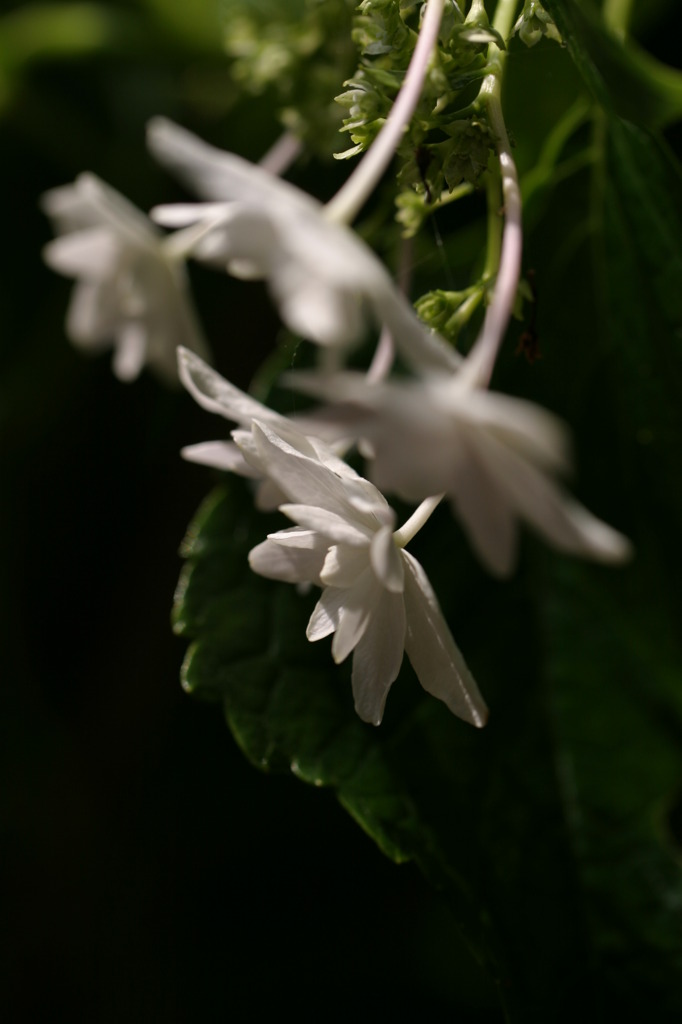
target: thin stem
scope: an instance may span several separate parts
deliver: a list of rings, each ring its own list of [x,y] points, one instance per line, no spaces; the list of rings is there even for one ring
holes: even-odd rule
[[[492,24],[492,28],[497,31],[502,38],[506,42],[510,36],[512,31],[512,27],[515,21],[519,0],[499,0],[495,12]],[[499,51],[496,46],[495,49],[499,55]]]
[[[368,369],[366,379],[368,383],[378,383],[387,377],[393,364],[395,356],[395,346],[391,330],[384,324],[371,364]],[[409,293],[412,268],[412,252],[413,248],[411,239],[403,239],[401,243],[397,280],[398,289],[404,296]]]
[[[264,155],[259,162],[260,167],[274,175],[281,177],[302,152],[302,141],[291,132],[285,131]]]
[[[456,336],[462,328],[469,320],[480,304],[485,294],[485,289],[478,285],[463,301],[446,323],[445,334],[446,337]]]
[[[487,281],[494,277],[498,270],[501,258],[502,234],[502,220],[500,215],[501,181],[498,163],[494,163],[488,170],[486,186],[487,202],[487,232],[486,259],[482,279]]]
[[[395,352],[395,348],[391,331],[387,326],[383,326],[371,363],[366,374],[366,382],[375,384],[385,379],[388,375],[394,362]]]
[[[603,15],[605,25],[616,35],[623,40],[626,37],[628,25],[630,20],[633,4],[633,0],[604,0]]]
[[[325,215],[328,219],[342,223],[351,223],[376,187],[402,139],[404,131],[413,115],[421,95],[430,59],[437,42],[445,0],[428,0],[418,39],[403,84],[383,126],[376,139],[359,164],[341,188],[325,207]]]
[[[227,220],[227,215],[224,208],[226,204],[222,204],[222,210],[213,216],[208,216],[192,225],[175,231],[162,238],[162,247],[167,258],[177,261],[184,261],[190,256],[199,242]],[[221,204],[214,204],[218,211]]]
[[[505,54],[492,42],[489,48],[489,62],[491,70],[482,83],[479,98],[487,106],[489,121],[495,137],[500,169],[505,222],[502,235],[498,272],[491,302],[486,313],[482,329],[460,373],[460,377],[472,386],[488,386],[498,351],[514,307],[521,270],[522,242],[521,197],[518,179],[501,107],[501,84]],[[504,39],[510,34],[518,0],[499,0],[493,25]]]
[[[433,513],[443,498],[445,494],[440,494],[425,499],[400,529],[394,532],[393,536],[396,546],[403,549],[413,538],[425,524]]]

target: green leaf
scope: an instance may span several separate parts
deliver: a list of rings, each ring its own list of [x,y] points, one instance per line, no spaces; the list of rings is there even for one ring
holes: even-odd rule
[[[682,386],[682,292],[678,284],[682,277],[682,176],[663,143],[632,126],[611,117],[604,125],[604,161],[596,192],[596,211],[601,223],[601,239],[596,252],[603,320],[612,341],[614,360],[612,385],[624,449],[623,460],[647,500],[647,508],[642,510],[637,528],[651,530],[655,544],[665,543],[668,554],[661,552],[661,568],[667,573],[672,550],[682,554],[678,526],[682,513],[682,480],[678,471],[682,461],[682,409],[678,400]],[[651,509],[656,508],[656,522],[652,524]],[[642,509],[639,501],[632,510]]]
[[[536,1004],[548,1008],[571,998],[563,966],[567,960],[586,964],[581,908],[574,891],[573,873],[539,686],[532,610],[524,580],[515,585],[502,614],[499,593],[469,562],[465,600],[453,611],[443,567],[428,558],[450,619],[456,618],[474,648],[485,649],[487,637],[471,607],[482,608],[498,624],[489,675],[505,683],[492,695],[493,723],[481,733],[454,718],[441,703],[425,695],[406,664],[391,693],[384,723],[378,730],[364,724],[353,713],[348,669],[333,667],[327,644],[307,644],[304,630],[316,596],[250,574],[246,553],[274,525],[254,513],[241,485],[234,481],[210,497],[191,528],[185,552],[189,562],[179,587],[175,616],[176,630],[193,639],[182,678],[188,692],[222,701],[230,728],[245,754],[261,769],[290,770],[306,782],[332,787],[343,805],[392,860],[414,860],[447,898],[468,943],[497,986],[512,1020],[522,1020],[525,1009]],[[432,555],[452,536],[451,518],[445,512],[434,535]],[[512,685],[505,651],[516,650],[512,675],[523,687]]]
[[[661,140],[612,114],[599,112],[593,142],[596,163],[589,197],[583,190],[588,178],[563,182],[547,213],[556,230],[551,237],[538,225],[531,247],[542,241],[538,265],[590,200],[591,261],[588,247],[575,251],[572,263],[562,253],[551,272],[538,272],[542,308],[540,329],[548,339],[552,379],[591,468],[600,511],[626,531],[636,547],[633,564],[617,575],[552,559],[537,592],[546,662],[544,668],[564,810],[582,894],[589,944],[604,990],[644,1015],[647,1000],[657,1005],[657,1020],[676,1020],[682,1010],[678,978],[682,961],[679,805],[682,782],[682,652],[679,641],[682,492],[679,468],[682,463],[682,419],[679,396],[682,385],[682,298],[678,284],[682,270],[682,185],[679,169]]]
[[[108,51],[120,45],[129,26],[129,20],[123,12],[114,10],[104,4],[88,3],[36,3],[23,6],[0,16],[0,114],[11,101],[21,76],[34,63],[47,60],[66,60]]]
[[[608,109],[644,127],[661,128],[682,117],[682,72],[658,61],[631,41],[622,41],[607,31],[592,6],[580,0],[545,0],[545,6],[554,19],[574,61],[597,100]]]
[[[641,588],[647,584],[648,566],[639,565],[625,582],[603,575],[586,582],[586,570],[576,565],[563,565],[554,575],[545,609],[548,641],[548,671],[553,697],[557,760],[563,784],[563,795],[591,933],[604,987],[618,990],[622,999],[641,1007],[646,991],[656,1003],[656,1020],[678,1019],[682,1006],[679,979],[682,968],[682,931],[679,924],[682,905],[682,870],[673,814],[682,793],[682,698],[681,655],[674,623],[661,616],[659,606],[650,602],[648,611],[642,607]],[[592,638],[589,660],[580,641],[589,634]]]

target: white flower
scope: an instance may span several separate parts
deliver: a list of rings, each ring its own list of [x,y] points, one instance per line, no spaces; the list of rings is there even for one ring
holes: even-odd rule
[[[325,346],[346,346],[360,339],[369,318],[390,328],[399,352],[411,365],[421,370],[454,369],[461,360],[451,347],[421,323],[403,296],[397,291],[383,265],[355,233],[325,217],[325,209],[316,199],[238,156],[215,149],[165,119],[158,118],[149,123],[148,140],[152,154],[210,202],[157,207],[151,214],[156,221],[169,227],[181,227],[202,222],[214,225],[193,248],[195,257],[225,266],[233,276],[266,280],[284,322],[294,333]]]
[[[369,383],[362,374],[349,372],[332,374],[294,373],[287,376],[290,386],[344,406],[344,423],[369,445],[364,449],[371,458],[371,478],[381,490],[415,503],[430,494],[446,493],[476,552],[490,571],[501,576],[511,573],[516,559],[519,520],[526,520],[547,542],[564,552],[606,562],[619,562],[630,556],[630,542],[565,493],[554,478],[571,467],[566,427],[550,413],[527,401],[472,388],[462,377],[437,375],[421,380]]]
[[[114,371],[121,380],[134,380],[146,362],[166,380],[177,380],[175,352],[178,343],[207,353],[188,297],[184,266],[174,253],[171,238],[164,238],[149,218],[93,174],[81,174],[72,185],[52,189],[43,196],[42,205],[60,235],[44,248],[44,258],[52,269],[77,280],[67,316],[67,332],[74,343],[82,348],[98,350],[114,345]]]
[[[231,384],[195,354],[179,346],[177,351],[178,371],[181,382],[201,407],[249,430],[253,420],[267,423],[283,437],[304,435],[323,461],[331,452],[325,445],[318,445],[321,438],[331,445],[335,456],[346,451],[350,445],[334,420],[328,423],[306,414],[287,418],[275,412]],[[286,499],[279,487],[244,458],[239,447],[233,441],[215,440],[184,447],[180,453],[186,460],[257,480],[256,505],[261,510],[274,510]],[[335,458],[335,469],[346,464]]]
[[[388,692],[397,676],[406,651],[424,690],[442,700],[454,714],[479,727],[486,723],[487,710],[476,685],[454,641],[422,566],[402,546],[401,532],[394,533],[394,513],[378,490],[330,453],[322,462],[318,449],[302,436],[285,440],[264,423],[253,422],[252,432],[238,431],[234,435],[248,459],[260,473],[265,471],[291,501],[280,508],[297,525],[273,534],[250,552],[250,567],[266,577],[293,583],[313,583],[324,588],[307,627],[308,640],[317,641],[333,633],[332,654],[338,664],[353,651],[352,684],[356,710],[363,721],[380,724]]]

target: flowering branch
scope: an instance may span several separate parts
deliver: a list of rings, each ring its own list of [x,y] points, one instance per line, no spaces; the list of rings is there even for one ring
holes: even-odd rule
[[[418,40],[401,89],[381,131],[361,162],[342,187],[326,205],[325,214],[330,220],[343,223],[351,223],[375,188],[389,164],[402,138],[405,129],[413,115],[421,95],[430,59],[437,41],[444,8],[444,0],[428,0]]]

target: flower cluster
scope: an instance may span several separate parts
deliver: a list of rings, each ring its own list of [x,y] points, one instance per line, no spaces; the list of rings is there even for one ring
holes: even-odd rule
[[[60,234],[44,254],[52,267],[78,279],[68,320],[72,340],[87,346],[115,343],[115,372],[128,380],[146,363],[170,376],[177,352],[180,380],[201,406],[233,423],[232,437],[183,449],[185,458],[257,480],[257,507],[278,508],[295,525],[272,534],[250,552],[252,570],[276,580],[322,588],[308,626],[309,641],[332,636],[332,657],[339,663],[353,652],[352,684],[356,710],[364,721],[380,724],[388,692],[407,653],[422,687],[464,720],[482,727],[488,712],[420,563],[404,548],[445,497],[486,569],[502,577],[514,570],[520,523],[526,523],[559,551],[613,564],[629,554],[628,541],[569,496],[559,481],[571,464],[567,429],[554,416],[531,403],[490,391],[487,385],[518,294],[521,265],[521,196],[499,98],[505,42],[513,32],[552,34],[549,20],[539,4],[527,3],[521,21],[513,26],[514,5],[501,0],[491,26],[482,0],[473,0],[466,16],[438,0],[423,4],[420,31],[406,24],[396,4],[364,4],[358,29],[369,60],[349,105],[367,101],[366,82],[382,82],[381,117],[362,121],[369,150],[341,190],[325,206],[274,174],[272,156],[260,167],[211,146],[164,118],[149,125],[148,142],[152,154],[200,196],[200,202],[155,207],[150,220],[91,175],[47,194],[44,203]],[[432,101],[440,81],[445,91],[432,112],[442,141],[431,146],[439,161],[438,189],[484,174],[491,146],[497,159],[495,174],[487,171],[492,230],[483,283],[462,294],[458,315],[470,317],[485,294],[488,302],[477,339],[465,358],[420,319],[375,254],[348,226],[383,175],[424,95]],[[317,368],[288,374],[283,383],[320,401],[321,406],[290,420],[240,391],[209,367],[185,291],[184,262],[188,257],[220,267],[235,277],[263,279],[286,327],[321,348]],[[468,120],[455,108],[443,124],[455,71],[464,75],[458,87],[478,81],[481,87]],[[382,334],[368,373],[346,368],[346,355],[375,329]],[[380,74],[374,59],[397,46],[411,55],[406,74]],[[382,491],[418,506],[401,529]],[[343,458],[353,448],[367,460],[369,480],[358,475]],[[391,375],[396,354],[409,374]],[[415,177],[403,164],[401,185]],[[155,225],[177,230],[163,236]]]
[[[113,368],[119,379],[128,381],[137,377],[144,364],[148,364],[164,378],[174,380],[176,376],[175,349],[180,344],[207,355],[208,351],[200,332],[188,295],[184,263],[171,239],[164,238],[150,219],[122,196],[92,174],[81,174],[73,184],[51,190],[43,196],[43,206],[60,235],[45,247],[44,256],[49,266],[60,273],[77,279],[67,319],[67,330],[75,345],[96,351],[113,345],[115,350]]]

